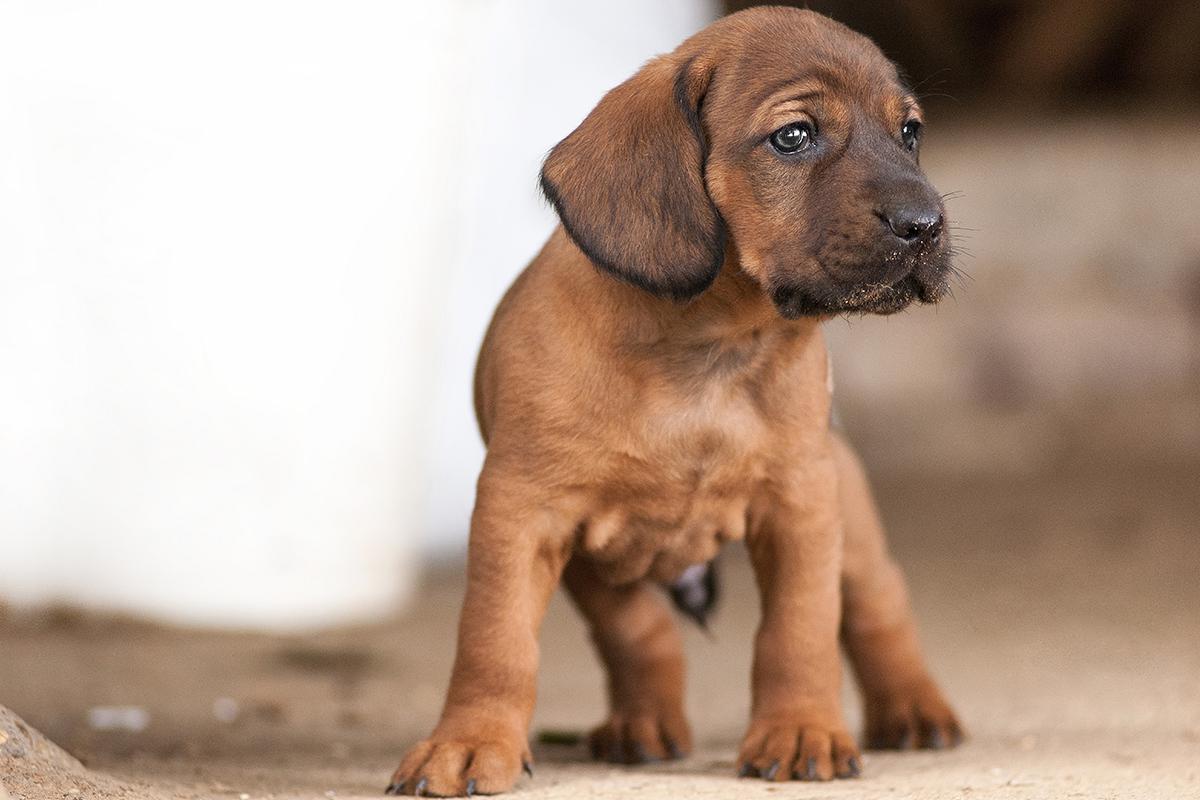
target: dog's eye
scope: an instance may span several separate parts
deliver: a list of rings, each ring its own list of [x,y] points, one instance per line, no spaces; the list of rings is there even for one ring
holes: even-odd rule
[[[903,126],[901,130],[901,138],[906,148],[911,151],[915,150],[919,142],[922,128],[922,123],[916,120],[909,120]]]
[[[814,136],[813,128],[807,123],[801,122],[793,122],[775,131],[770,137],[770,141],[773,147],[781,153],[790,154],[802,151],[811,146]]]

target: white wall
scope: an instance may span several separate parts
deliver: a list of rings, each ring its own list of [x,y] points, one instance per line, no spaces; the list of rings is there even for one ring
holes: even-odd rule
[[[384,613],[399,604],[413,581],[414,554],[460,550],[482,452],[470,408],[470,375],[475,350],[495,300],[549,232],[553,217],[535,193],[538,162],[609,87],[707,21],[711,8],[700,0],[581,2],[216,2],[188,4],[119,1],[106,3],[11,2],[0,4],[0,598],[23,605],[57,600],[199,623],[301,627]]]

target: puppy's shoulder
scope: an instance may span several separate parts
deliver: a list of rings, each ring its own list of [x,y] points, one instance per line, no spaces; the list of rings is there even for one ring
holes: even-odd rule
[[[475,374],[475,392],[476,410],[486,437],[487,423],[503,386],[517,387],[525,396],[543,391],[551,384],[566,377],[572,365],[578,366],[589,358],[588,343],[597,344],[587,331],[589,323],[581,311],[581,303],[591,294],[586,285],[596,278],[596,270],[559,226],[529,265],[518,275],[497,306],[482,343]]]

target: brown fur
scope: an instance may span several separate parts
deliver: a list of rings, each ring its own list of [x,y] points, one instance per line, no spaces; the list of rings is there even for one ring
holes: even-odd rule
[[[609,675],[611,718],[591,735],[594,755],[624,763],[679,756],[692,746],[683,708],[683,659],[675,621],[654,586],[712,558],[725,541],[745,540],[761,590],[763,614],[754,657],[752,718],[738,758],[743,772],[773,780],[846,778],[859,773],[858,752],[840,710],[839,631],[866,696],[868,743],[886,747],[950,745],[962,734],[923,663],[900,574],[889,558],[866,480],[851,450],[828,427],[830,400],[820,319],[843,311],[889,312],[942,294],[948,262],[940,205],[898,132],[921,112],[891,65],[869,41],[814,13],[759,7],[715,23],[613,90],[546,161],[542,183],[564,222],[502,300],[481,350],[475,404],[488,448],[471,525],[467,590],[446,707],[434,733],[406,754],[389,792],[446,795],[505,792],[529,762],[528,727],[534,704],[539,625],[548,600],[560,579],[587,620]],[[801,158],[781,155],[765,142],[771,132],[798,118],[814,122],[820,148]],[[907,244],[887,229],[894,210],[922,203],[938,215],[938,229]]]

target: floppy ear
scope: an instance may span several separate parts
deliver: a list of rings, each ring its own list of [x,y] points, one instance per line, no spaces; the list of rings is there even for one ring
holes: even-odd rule
[[[725,226],[706,189],[704,179],[705,144],[699,118],[699,105],[710,76],[694,59],[682,64],[676,56],[663,56],[649,62],[636,75],[607,93],[579,127],[549,152],[541,174],[541,186],[573,240],[595,264],[652,293],[683,299],[699,294],[714,281],[724,258]]]

